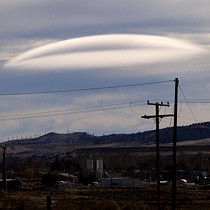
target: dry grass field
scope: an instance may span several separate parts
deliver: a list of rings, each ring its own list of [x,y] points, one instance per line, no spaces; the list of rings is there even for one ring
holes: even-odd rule
[[[79,187],[71,189],[62,190],[54,189],[50,191],[45,190],[39,185],[35,184],[30,186],[26,185],[26,187],[18,191],[9,191],[6,193],[1,193],[0,198],[0,209],[3,210],[41,210],[47,209],[47,204],[46,200],[47,196],[51,195],[51,210],[65,210],[69,209],[74,210],[150,210],[157,210],[157,201],[156,186],[144,186],[133,188],[112,188],[90,187]],[[189,209],[194,210],[210,210],[210,189],[191,189],[181,188],[177,190],[177,210],[185,210]],[[171,209],[171,191],[170,186],[161,186],[161,208],[165,210]]]

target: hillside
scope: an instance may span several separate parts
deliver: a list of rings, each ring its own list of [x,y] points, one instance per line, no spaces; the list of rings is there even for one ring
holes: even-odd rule
[[[5,142],[5,145],[7,145],[7,154],[14,155],[12,154],[26,155],[30,155],[34,154],[39,155],[61,154],[73,151],[77,149],[94,148],[111,148],[134,147],[150,147],[154,146],[156,138],[156,133],[155,129],[150,131],[141,132],[129,134],[114,134],[99,136],[92,135],[85,132],[76,132],[67,134],[49,133],[40,137],[31,139],[16,140]],[[206,122],[204,123],[200,123],[194,124],[187,126],[182,126],[177,128],[177,146],[199,146],[210,145],[210,122]],[[173,127],[169,128],[160,129],[160,143],[166,146],[170,145],[172,143],[173,135]]]

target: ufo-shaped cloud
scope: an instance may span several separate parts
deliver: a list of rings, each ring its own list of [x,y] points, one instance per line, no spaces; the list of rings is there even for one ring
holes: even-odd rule
[[[158,36],[140,35],[118,34],[112,34],[110,35],[101,35],[78,38],[71,39],[57,42],[36,48],[26,52],[16,57],[6,64],[5,67],[15,69],[21,69],[42,70],[40,71],[49,70],[62,69],[69,70],[102,68],[135,66],[147,64],[167,62],[185,59],[206,52],[200,46],[181,40],[173,38]]]

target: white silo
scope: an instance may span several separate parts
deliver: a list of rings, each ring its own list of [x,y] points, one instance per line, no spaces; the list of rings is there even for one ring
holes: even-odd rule
[[[98,179],[104,178],[103,177],[103,159],[98,159],[96,162],[96,175]]]
[[[86,165],[87,163],[86,167],[87,165],[87,171],[92,172],[93,172],[94,167],[93,163],[94,165],[93,160],[88,159]]]

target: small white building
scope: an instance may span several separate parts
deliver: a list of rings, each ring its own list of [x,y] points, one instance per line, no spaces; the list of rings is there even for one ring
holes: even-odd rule
[[[103,187],[110,187],[114,186],[125,187],[132,187],[139,186],[140,184],[140,183],[139,179],[123,178],[104,178],[103,180],[102,178],[101,185]]]
[[[57,185],[58,189],[70,189],[74,186],[73,185],[71,182],[65,181],[57,181]]]

